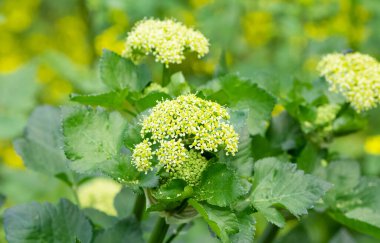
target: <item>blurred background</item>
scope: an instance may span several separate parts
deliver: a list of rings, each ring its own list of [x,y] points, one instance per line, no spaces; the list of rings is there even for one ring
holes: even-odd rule
[[[310,81],[318,77],[316,66],[322,55],[331,52],[339,52],[349,49],[369,54],[380,60],[380,1],[376,0],[159,0],[67,0],[63,1],[47,0],[0,0],[0,194],[6,195],[5,205],[0,210],[0,217],[6,207],[30,201],[56,201],[61,197],[73,198],[70,192],[62,182],[25,169],[20,158],[13,149],[12,140],[21,135],[31,111],[40,104],[60,105],[68,101],[68,95],[73,92],[82,93],[102,91],[97,72],[97,63],[104,47],[121,54],[127,33],[135,22],[145,17],[174,18],[201,31],[211,42],[211,52],[201,60],[191,59],[186,61],[178,67],[191,82],[200,83],[212,78],[220,57],[224,52],[228,67],[244,76],[269,82],[276,80],[296,79]],[[364,174],[380,176],[380,112],[377,108],[369,113],[370,122],[366,131],[336,140],[333,145],[334,150],[362,161]],[[329,224],[317,215],[311,215],[306,221],[304,228],[295,230],[301,234],[314,234],[315,242],[327,235]],[[193,242],[209,235],[206,225],[198,222],[191,230],[192,234],[185,237],[179,237],[176,242]],[[356,235],[356,239],[362,242],[372,242],[364,236]],[[6,242],[0,220],[0,242]],[[340,238],[349,232],[339,230]],[[316,234],[312,229],[317,225],[319,229]],[[293,228],[290,223],[284,232]],[[291,242],[292,238],[280,242]],[[258,223],[258,231],[262,230]]]

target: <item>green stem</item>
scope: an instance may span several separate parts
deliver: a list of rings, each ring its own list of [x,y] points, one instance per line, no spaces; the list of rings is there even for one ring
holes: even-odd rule
[[[178,227],[172,235],[167,239],[165,243],[169,243],[173,241],[175,237],[179,235],[180,232],[184,229],[187,224],[188,223],[185,223],[178,226]]]
[[[162,84],[161,82],[162,87],[164,87],[169,83],[170,79],[170,75],[169,68],[166,67],[164,63],[163,65],[162,76]]]
[[[81,205],[78,194],[77,189],[78,189],[76,185],[72,185],[71,188],[72,192],[74,196],[74,198],[79,208],[81,207]]]
[[[271,243],[275,239],[277,234],[279,230],[279,227],[271,223],[268,223],[267,227],[266,227],[262,236],[258,239],[258,243]]]
[[[165,218],[163,217],[159,217],[159,218],[157,221],[153,231],[148,242],[149,243],[162,243],[164,240],[169,227],[169,224],[167,224]]]
[[[138,194],[136,198],[133,210],[133,213],[138,221],[141,221],[142,218],[145,210],[146,203],[146,199],[144,194],[142,193],[143,194]]]

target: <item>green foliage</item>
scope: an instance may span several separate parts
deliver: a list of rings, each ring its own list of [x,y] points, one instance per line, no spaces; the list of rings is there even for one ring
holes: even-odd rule
[[[199,187],[195,192],[195,197],[200,201],[204,200],[208,203],[216,206],[225,207],[229,205],[238,199],[238,198],[246,193],[246,191],[242,183],[239,178],[234,171],[230,169],[224,164],[217,163],[209,166],[203,174],[201,180]]]
[[[292,214],[297,217],[307,213],[307,209],[313,207],[317,201],[321,198],[330,187],[330,184],[314,176],[305,174],[303,171],[297,170],[296,166],[289,163],[282,162],[274,158],[267,158],[256,162],[254,167],[255,171],[253,185],[253,190],[250,199],[254,207],[260,212],[271,222],[281,227],[284,226],[285,220],[278,210],[274,207],[279,206],[285,208]]]
[[[218,79],[208,84],[201,89],[210,99],[215,100],[232,108],[238,108],[240,109],[249,108],[249,111],[247,119],[248,129],[251,135],[259,134],[263,135],[268,127],[268,122],[271,117],[271,113],[275,104],[275,98],[263,89],[261,89],[258,85],[247,79],[243,79],[236,75],[229,74]]]
[[[123,134],[126,126],[126,122],[119,113],[115,112],[110,113],[100,109],[96,109],[76,107],[64,107],[62,111],[63,121],[62,125],[64,137],[64,150],[67,157],[71,160],[70,167],[77,172],[84,173],[96,174],[103,171],[102,165],[107,164],[120,164],[120,152],[122,144]]]
[[[5,211],[4,218],[5,230],[7,239],[10,243],[33,242],[75,242],[79,241],[85,243],[91,242],[92,236],[92,228],[89,222],[80,210],[73,204],[67,200],[63,199],[57,205],[53,205],[49,203],[40,204],[35,202],[17,206],[14,207]]]
[[[137,222],[134,218],[127,218],[121,220],[112,226],[97,235],[94,241],[94,243],[99,243],[120,242],[143,243],[144,241],[142,237],[142,231],[139,226]]]
[[[17,151],[23,159],[25,166],[30,169],[37,171],[50,176],[55,176],[62,179],[70,184],[76,184],[82,178],[72,171],[68,169],[69,160],[65,156],[62,150],[63,145],[63,141],[61,133],[60,109],[48,106],[44,106],[42,107],[37,107],[30,117],[23,137],[15,140],[14,144]]]
[[[146,85],[150,80],[150,78],[143,66],[136,67],[130,60],[126,59],[115,53],[111,51],[104,49],[100,63],[100,76],[103,82],[109,89],[114,90],[121,90],[126,88],[131,91],[141,91]]]
[[[206,221],[210,227],[221,240],[223,242],[230,242],[230,236],[238,233],[239,229],[239,222],[235,214],[230,211],[226,209],[206,204],[202,204],[190,198],[189,202],[200,214]]]
[[[13,73],[5,75],[5,74],[0,75],[0,128],[0,139],[11,139],[21,134],[27,120],[28,114],[33,108],[35,104],[35,100],[36,92],[38,87],[34,79],[35,77],[36,69],[34,65],[30,65],[22,68]]]
[[[326,201],[329,207],[329,215],[339,222],[358,231],[380,238],[380,213],[378,205],[380,205],[380,180],[377,178],[373,178],[361,177],[359,165],[355,162],[351,161],[337,161],[330,164],[329,165],[326,170],[327,180],[334,184],[333,190],[328,193]]]

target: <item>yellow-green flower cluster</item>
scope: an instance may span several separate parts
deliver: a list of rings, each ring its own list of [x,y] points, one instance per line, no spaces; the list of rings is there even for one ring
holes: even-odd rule
[[[221,148],[225,150],[227,155],[232,154],[234,156],[238,149],[238,143],[239,137],[232,125],[228,123],[229,115],[226,109],[217,103],[201,99],[192,94],[179,96],[176,100],[168,100],[159,102],[152,110],[149,116],[145,117],[142,122],[142,126],[141,135],[145,140],[136,146],[133,152],[132,160],[136,168],[140,171],[146,172],[152,168],[152,162],[153,156],[157,156],[158,166],[163,167],[169,174],[172,179],[176,178],[185,180],[189,185],[196,185],[199,180],[202,173],[208,165],[208,161],[203,155],[204,151],[211,152],[218,152]],[[154,152],[151,147],[155,147]]]
[[[200,153],[193,150],[189,150],[187,154],[187,158],[184,162],[181,167],[178,168],[171,173],[172,178],[175,179],[181,179],[185,181],[191,186],[196,186],[199,181],[201,177],[202,173],[206,168],[208,164],[208,163],[207,159],[200,154]]]
[[[126,40],[125,48],[123,55],[135,62],[139,62],[144,56],[152,54],[155,58],[156,62],[161,62],[167,66],[170,64],[180,64],[185,58],[184,52],[188,50],[189,51],[196,52],[199,59],[209,52],[209,42],[200,32],[187,27],[180,23],[170,19],[161,21],[153,19],[144,19],[136,24],[133,29],[129,34]]]
[[[327,124],[331,122],[335,119],[338,112],[340,108],[340,106],[335,104],[324,104],[326,105],[319,106],[317,109],[317,115],[315,120],[315,124],[318,125],[323,125]]]
[[[187,141],[190,147],[203,153],[204,151],[217,152],[220,146],[224,146],[227,156],[230,152],[233,156],[238,150],[238,135],[234,130],[233,126],[228,123],[229,115],[226,109],[217,103],[201,99],[192,94],[179,96],[176,100],[168,100],[158,103],[152,110],[151,114],[143,120],[142,125],[141,136],[144,137],[149,134],[153,143],[161,143],[168,139],[181,139]]]
[[[150,169],[152,165],[151,161],[153,158],[153,154],[152,150],[150,146],[153,144],[147,140],[149,139],[145,139],[144,141],[136,145],[133,152],[132,157],[132,161],[137,169],[138,171],[142,171],[146,172]]]
[[[323,77],[324,75],[330,86],[330,90],[334,92],[341,93],[351,104],[358,112],[368,110],[377,106],[380,102],[380,63],[375,59],[365,54],[355,53],[342,54],[334,53],[325,56],[318,64],[318,70]]]
[[[171,140],[167,141],[162,141],[160,145],[160,147],[156,152],[157,157],[161,165],[163,165],[167,172],[169,172],[174,171],[180,167],[181,167],[184,162],[188,157],[187,153],[187,149],[185,148],[183,143],[179,140],[178,141],[174,140]]]

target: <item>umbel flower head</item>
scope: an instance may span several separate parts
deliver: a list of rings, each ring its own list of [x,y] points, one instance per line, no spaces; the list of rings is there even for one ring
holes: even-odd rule
[[[341,93],[354,108],[359,112],[365,111],[375,107],[380,103],[380,63],[375,59],[368,55],[357,53],[340,54],[335,53],[326,55],[319,63],[317,68],[321,75],[325,77],[330,86],[330,90],[337,93]]]
[[[145,117],[142,122],[141,136],[145,139],[141,143],[136,145],[132,155],[132,162],[139,171],[147,171],[153,168],[152,158],[154,154],[158,161],[158,165],[164,168],[169,174],[171,178],[183,179],[190,185],[196,185],[199,179],[201,174],[208,164],[208,160],[204,156],[204,152],[217,152],[223,148],[228,156],[230,154],[235,155],[238,149],[238,143],[239,137],[232,126],[228,121],[230,117],[226,109],[217,103],[201,99],[192,94],[179,96],[176,100],[168,100],[159,102],[152,110],[149,116]],[[153,147],[157,148],[153,151]]]
[[[184,51],[189,51],[196,52],[199,59],[209,52],[209,42],[200,32],[187,27],[180,23],[170,19],[161,21],[153,19],[145,19],[136,23],[136,24],[126,39],[125,48],[123,55],[135,62],[139,62],[144,56],[152,54],[155,58],[156,62],[161,62],[167,66],[170,64],[180,64],[185,58]]]

